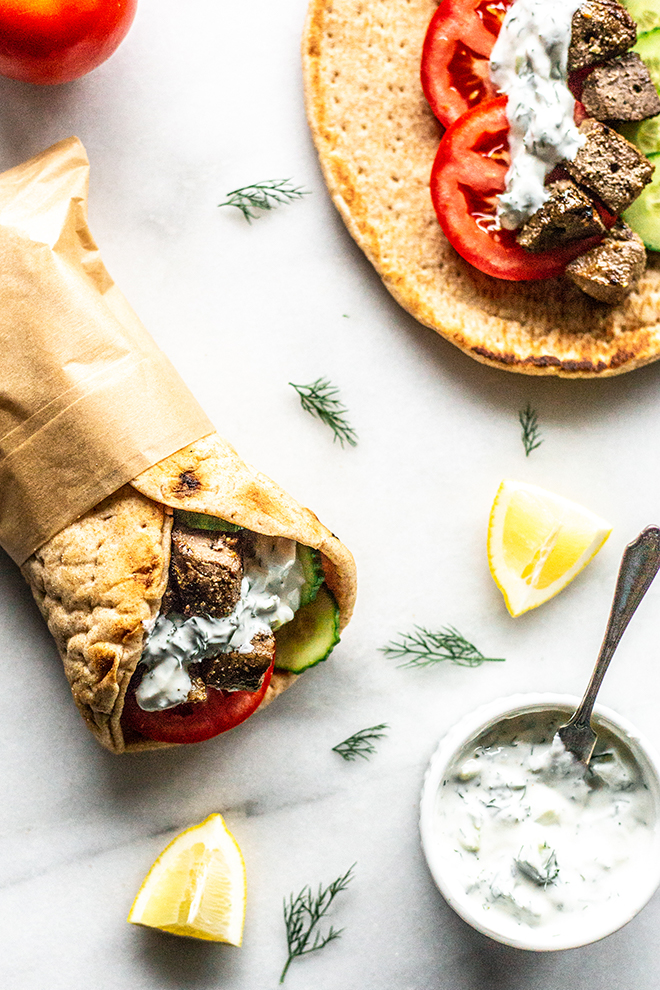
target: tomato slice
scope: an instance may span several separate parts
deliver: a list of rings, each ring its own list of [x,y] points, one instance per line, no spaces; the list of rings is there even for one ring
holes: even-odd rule
[[[497,196],[505,190],[505,177],[509,165],[507,105],[507,97],[499,97],[481,103],[464,114],[448,129],[440,143],[431,176],[431,195],[438,220],[448,240],[462,257],[480,271],[501,279],[523,281],[560,276],[569,262],[601,241],[599,236],[583,239],[554,250],[537,254],[530,253],[516,243],[515,232],[498,228],[496,218]]]
[[[268,688],[274,668],[272,663],[264,677],[261,687],[256,692],[242,691],[229,692],[207,688],[207,700],[203,702],[182,704],[162,711],[148,712],[140,708],[135,697],[135,688],[132,682],[127,692],[121,719],[122,727],[126,730],[132,730],[152,740],[170,743],[195,743],[209,739],[236,726],[247,719],[258,708]]]
[[[423,48],[421,71],[422,87],[433,112],[446,128],[473,106],[485,99],[497,95],[489,74],[489,58],[507,9],[514,0],[442,0],[429,25]]]

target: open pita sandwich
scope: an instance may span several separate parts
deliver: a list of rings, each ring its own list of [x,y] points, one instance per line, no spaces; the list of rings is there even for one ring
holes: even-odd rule
[[[329,191],[352,236],[378,271],[386,288],[407,311],[478,361],[501,369],[536,375],[557,375],[570,378],[599,377],[624,373],[660,357],[660,265],[653,255],[635,290],[621,304],[610,306],[594,301],[564,279],[511,283],[482,274],[462,259],[448,243],[435,217],[428,184],[442,132],[424,97],[420,81],[420,61],[425,33],[438,3],[432,0],[311,0],[303,41],[303,64],[308,117]]]

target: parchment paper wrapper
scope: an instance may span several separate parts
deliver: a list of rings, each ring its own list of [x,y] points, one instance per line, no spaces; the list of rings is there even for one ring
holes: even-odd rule
[[[19,565],[52,536],[144,470],[214,428],[167,358],[154,342],[107,273],[87,223],[88,160],[81,142],[72,137],[0,176],[0,385],[0,543]]]
[[[87,159],[80,142],[72,138],[0,177],[0,338],[3,360],[0,418],[0,542],[19,564],[57,645],[79,711],[98,740],[115,754],[164,746],[124,730],[121,720],[125,694],[167,587],[173,508],[213,514],[259,533],[290,538],[320,551],[327,584],[338,602],[342,629],[350,619],[356,595],[355,563],[349,551],[317,518],[274,482],[243,462],[230,444],[220,437],[107,275],[86,222]],[[296,680],[295,674],[275,669],[263,706]]]

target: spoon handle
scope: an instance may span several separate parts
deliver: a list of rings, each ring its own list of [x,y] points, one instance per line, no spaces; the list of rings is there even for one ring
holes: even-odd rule
[[[589,725],[595,700],[610,661],[627,626],[660,568],[660,527],[648,526],[626,547],[622,559],[611,609],[605,634],[598,659],[584,697],[569,724],[574,725]]]

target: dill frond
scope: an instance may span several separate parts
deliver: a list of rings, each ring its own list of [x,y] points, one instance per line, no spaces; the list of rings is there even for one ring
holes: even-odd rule
[[[541,445],[543,441],[538,424],[538,417],[537,413],[528,402],[526,408],[520,411],[518,416],[522,431],[521,436],[527,458],[532,451],[536,449]]]
[[[227,194],[227,199],[222,203],[218,204],[219,207],[232,206],[240,210],[248,223],[260,216],[255,210],[264,211],[269,211],[282,204],[289,203],[308,195],[310,191],[292,185],[291,179],[280,179],[278,180],[267,180],[233,190]]]
[[[424,667],[448,660],[457,665],[472,667],[480,666],[483,662],[504,662],[504,658],[486,657],[472,644],[468,641],[452,626],[446,626],[437,631],[432,631],[420,626],[415,626],[412,633],[400,634],[397,640],[392,641],[380,649],[387,656],[404,660],[400,667]]]
[[[357,445],[357,433],[349,424],[346,417],[348,410],[336,397],[340,390],[325,377],[321,377],[307,385],[300,385],[289,382],[299,395],[302,408],[331,428],[334,434],[333,442],[338,439],[342,447],[346,443],[353,447]]]
[[[332,748],[332,751],[338,753],[345,761],[353,761],[360,757],[367,759],[376,752],[375,742],[384,737],[389,726],[385,724],[381,724],[361,730]]]
[[[297,896],[290,895],[288,901],[284,900],[284,917],[287,939],[288,957],[278,982],[283,983],[290,965],[294,959],[318,950],[341,936],[343,929],[336,930],[332,926],[324,936],[317,927],[322,918],[327,914],[336,896],[345,889],[353,878],[354,863],[346,873],[335,880],[326,887],[320,885],[315,895],[309,886],[305,886]]]

